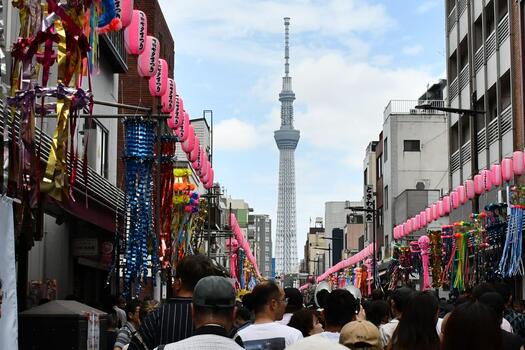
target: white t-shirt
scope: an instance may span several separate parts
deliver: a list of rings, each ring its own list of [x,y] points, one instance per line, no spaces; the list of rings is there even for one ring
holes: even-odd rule
[[[294,313],[285,313],[283,316],[282,320],[276,321],[278,323],[284,325],[288,325],[288,324],[290,321],[293,314]]]
[[[389,344],[394,332],[398,325],[399,321],[398,319],[392,319],[391,321],[387,323],[380,326],[379,328],[381,340],[383,344],[383,346],[387,346]]]
[[[503,317],[501,325],[501,329],[506,331],[510,333],[513,333],[513,329],[509,321],[504,318]]]
[[[340,333],[341,332],[332,332],[324,331],[324,332],[311,336],[313,337],[317,336],[318,337],[322,337],[334,342],[339,343]]]
[[[241,330],[238,333],[244,344],[246,350],[254,349],[269,348],[277,350],[282,349],[293,344],[298,340],[303,338],[302,333],[298,330],[294,328],[274,322],[268,322],[270,323],[256,324],[252,324]]]

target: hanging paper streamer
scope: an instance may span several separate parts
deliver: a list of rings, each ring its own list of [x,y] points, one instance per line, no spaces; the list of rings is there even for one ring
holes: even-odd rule
[[[432,273],[432,288],[442,288],[442,258],[443,254],[442,250],[442,246],[441,231],[430,231],[429,234],[430,251],[431,255]]]
[[[512,192],[512,200],[515,204],[511,206],[507,229],[506,239],[502,256],[499,265],[499,271],[504,278],[507,277],[522,276],[524,271],[522,256],[523,217],[524,216],[525,200],[525,187],[519,186],[521,187],[513,187]]]
[[[135,295],[139,296],[142,283],[145,283],[148,276],[148,269],[152,269],[153,276],[156,275],[158,255],[156,236],[152,230],[152,194],[153,190],[152,181],[152,166],[154,158],[154,152],[156,121],[139,118],[131,118],[124,121],[125,134],[125,154],[124,159],[126,170],[126,216],[125,220],[126,234],[126,264],[124,270],[124,293],[127,297],[132,291],[132,287],[135,286]],[[151,253],[151,261],[147,258]]]

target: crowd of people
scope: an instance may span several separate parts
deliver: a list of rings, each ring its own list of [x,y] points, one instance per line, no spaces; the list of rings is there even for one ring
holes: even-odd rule
[[[525,314],[514,309],[510,288],[505,284],[481,284],[452,301],[440,300],[433,291],[417,291],[403,286],[386,295],[376,289],[369,299],[361,299],[346,289],[324,291],[316,296],[319,305],[305,305],[302,294],[295,288],[284,288],[271,281],[261,282],[249,293],[237,298],[232,282],[203,255],[192,255],[183,259],[177,266],[174,286],[175,296],[161,305],[152,301],[140,304],[134,301],[126,304],[124,312],[117,311],[121,319],[121,327],[115,333],[114,350],[142,350],[243,349],[254,350],[305,349],[402,350],[417,349],[428,350],[476,349],[489,350],[524,350],[525,338]]]

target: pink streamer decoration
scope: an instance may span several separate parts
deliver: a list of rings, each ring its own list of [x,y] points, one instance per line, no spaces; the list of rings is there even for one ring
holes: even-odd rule
[[[418,242],[421,252],[422,261],[423,269],[423,290],[431,289],[430,288],[429,265],[429,246],[430,240],[428,236],[424,235],[419,238]]]

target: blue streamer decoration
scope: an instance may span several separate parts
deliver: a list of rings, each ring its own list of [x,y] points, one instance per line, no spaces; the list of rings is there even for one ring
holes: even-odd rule
[[[153,191],[152,170],[154,155],[156,121],[146,120],[142,118],[129,118],[124,121],[125,133],[125,149],[124,159],[126,170],[126,209],[125,216],[126,244],[126,263],[124,267],[124,296],[129,297],[133,284],[135,288],[135,296],[139,295],[143,284],[147,282],[148,272],[151,268],[153,278],[156,274],[158,258],[157,239],[152,227],[152,195]],[[147,257],[151,256],[151,260]]]
[[[507,229],[507,233],[502,256],[499,265],[499,271],[503,277],[512,277],[518,275],[523,275],[524,268],[523,263],[521,258],[522,248],[523,220],[524,212],[522,206],[511,206]]]
[[[244,269],[244,265],[245,253],[243,249],[239,247],[238,252],[238,269],[239,275],[238,273],[240,288],[243,289],[245,288]]]

